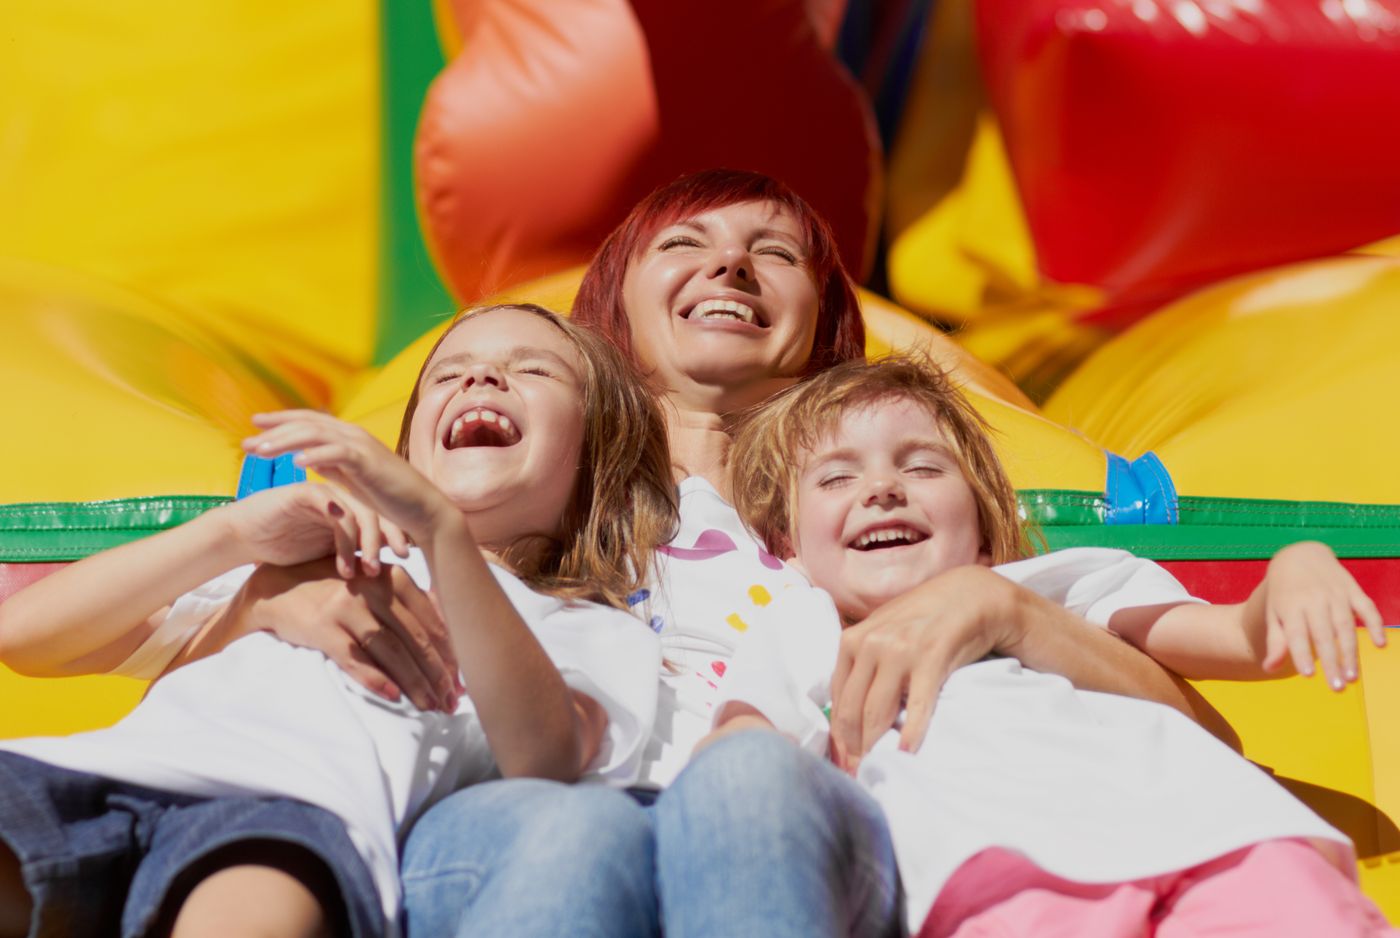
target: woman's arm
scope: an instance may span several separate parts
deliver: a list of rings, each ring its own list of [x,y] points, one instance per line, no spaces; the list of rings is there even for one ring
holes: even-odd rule
[[[351,558],[361,530],[325,486],[303,485],[274,490],[212,510],[177,528],[87,557],[27,587],[0,605],[0,661],[20,673],[36,676],[65,676],[108,671],[122,663],[152,634],[176,598],[219,574],[249,562],[295,562],[335,551]]]
[[[435,604],[400,565],[384,565],[377,575],[362,574],[347,580],[338,575],[333,558],[324,558],[290,566],[263,565],[257,568],[219,616],[210,622],[183,648],[171,664],[171,669],[214,653],[240,637],[258,631],[269,631],[288,643],[321,651],[357,682],[386,699],[397,700],[404,694],[420,709],[456,710],[458,668],[447,633]]]
[[[833,682],[832,745],[839,763],[850,770],[894,722],[902,705],[907,710],[900,745],[912,751],[922,742],[941,687],[954,670],[994,652],[1015,657],[1029,668],[1066,677],[1077,687],[1155,701],[1176,708],[1237,749],[1239,740],[1220,715],[1200,695],[1145,654],[1061,606],[983,567],[963,567],[941,574],[879,608],[864,621],[844,630]]]

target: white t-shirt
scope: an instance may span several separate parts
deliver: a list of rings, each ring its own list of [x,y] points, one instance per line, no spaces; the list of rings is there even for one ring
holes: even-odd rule
[[[689,477],[679,484],[680,529],[669,545],[658,549],[652,583],[633,607],[660,637],[664,661],[655,727],[645,753],[641,778],[644,785],[660,788],[669,785],[689,760],[696,743],[709,731],[716,690],[738,641],[758,615],[781,594],[791,590],[813,591],[804,576],[766,552],[745,528],[735,509],[702,477]]]
[[[1183,715],[1163,705],[1116,695],[1077,690],[1065,678],[1031,671],[1011,658],[990,658],[958,669],[942,688],[925,741],[917,753],[899,752],[897,731],[886,733],[860,765],[858,780],[880,803],[888,819],[906,893],[910,933],[920,928],[940,888],[964,861],[990,846],[1014,850],[1055,875],[1079,882],[1121,882],[1183,869],[1265,840],[1288,837],[1314,838],[1347,875],[1354,875],[1350,841],[1249,763]],[[782,731],[819,756],[825,754],[829,727],[822,709],[830,703],[830,679],[839,647],[840,619],[827,593],[790,591],[768,608],[742,641],[718,697],[753,705]],[[994,568],[1001,574],[1102,625],[1119,609],[1195,600],[1159,566],[1121,551],[1081,547]]]
[[[146,786],[202,796],[276,796],[297,799],[329,810],[341,819],[373,875],[389,922],[395,922],[399,906],[398,842],[411,823],[431,805],[456,789],[496,776],[496,767],[471,701],[464,696],[455,714],[419,711],[406,698],[393,704],[362,688],[319,652],[291,646],[263,632],[238,640],[219,653],[181,668],[158,681],[131,714],[111,728],[65,737],[5,741],[0,747],[56,765]],[[608,713],[607,733],[586,779],[624,787],[638,779],[644,745],[654,719],[659,651],[657,639],[626,612],[587,602],[570,603],[535,592],[510,573],[492,565],[496,579],[570,686],[596,699]],[[127,663],[138,672],[164,657],[166,662],[189,637],[188,631],[234,595],[254,569],[249,565],[224,574],[177,600],[161,629]],[[421,587],[428,588],[428,570],[422,554],[415,550],[405,562],[385,551],[384,561],[402,563]]]

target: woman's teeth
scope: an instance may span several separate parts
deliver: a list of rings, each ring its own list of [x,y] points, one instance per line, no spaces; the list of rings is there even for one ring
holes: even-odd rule
[[[752,324],[756,322],[756,315],[753,309],[747,305],[731,300],[706,300],[696,305],[689,318],[696,319],[726,319],[737,320]]]
[[[878,529],[862,534],[852,542],[851,547],[858,550],[866,550],[886,546],[893,546],[905,544],[914,544],[926,539],[927,535],[908,527],[901,526]]]
[[[474,408],[461,415],[452,423],[448,436],[448,448],[464,446],[509,446],[520,440],[520,433],[508,416],[486,408]]]

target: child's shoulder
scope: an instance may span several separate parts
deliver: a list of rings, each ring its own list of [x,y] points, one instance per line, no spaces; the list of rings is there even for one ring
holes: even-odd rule
[[[1141,565],[1157,566],[1152,562],[1121,549],[1098,547],[1076,547],[1056,550],[999,565],[993,568],[999,574],[1017,582],[1035,577],[1054,576],[1075,577],[1090,574],[1114,567],[1135,567]]]
[[[1083,547],[1061,550],[995,567],[995,571],[1029,590],[1061,604],[1095,622],[1106,622],[1108,617],[1119,609],[1186,602],[1199,602],[1169,572],[1153,561],[1120,549]]]

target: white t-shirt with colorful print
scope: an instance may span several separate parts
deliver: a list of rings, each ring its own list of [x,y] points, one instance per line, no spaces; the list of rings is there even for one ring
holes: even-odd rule
[[[859,766],[857,781],[880,803],[889,823],[904,889],[910,932],[917,932],[944,883],[966,861],[987,848],[1011,849],[1056,876],[1087,883],[1123,882],[1185,869],[1253,844],[1280,838],[1309,838],[1349,876],[1354,868],[1350,841],[1263,773],[1180,713],[1155,702],[1077,689],[1065,678],[1024,668],[1016,659],[988,658],[954,671],[943,686],[923,744],[916,753],[900,751],[897,731],[886,732]],[[830,678],[837,659],[841,626],[835,605],[826,592],[812,588],[801,594],[789,592],[765,610],[737,649],[717,698],[751,705],[800,745],[817,755],[825,755],[829,731]],[[1197,601],[1160,566],[1120,550],[1078,547],[996,567],[995,571],[1102,626],[1121,609]]]
[[[785,591],[813,589],[803,575],[766,551],[745,528],[734,508],[702,477],[689,477],[679,484],[680,524],[677,536],[659,551],[651,585],[631,598],[633,611],[645,619],[661,639],[663,662],[656,721],[652,737],[643,756],[640,785],[659,788],[668,786],[688,761],[696,743],[709,732],[719,679],[723,676],[739,639],[764,607]]]
[[[454,714],[420,711],[405,698],[391,703],[363,688],[317,650],[294,647],[266,633],[255,633],[159,679],[129,716],[110,728],[68,736],[3,741],[0,748],[62,767],[145,786],[206,797],[286,797],[321,807],[339,816],[377,884],[387,922],[395,926],[400,897],[398,842],[414,820],[449,792],[499,775],[472,699],[464,695]],[[570,602],[538,592],[494,564],[491,573],[569,685],[600,703],[608,717],[607,730],[585,779],[623,788],[634,784],[652,719],[659,657],[656,639],[623,611],[589,602]],[[154,663],[169,659],[213,612],[228,604],[254,570],[250,564],[225,573],[178,599],[156,634],[117,673],[145,673]],[[384,549],[383,562],[402,565],[423,590],[431,585],[426,559],[416,547],[404,561]]]

